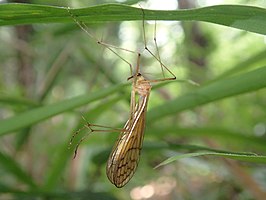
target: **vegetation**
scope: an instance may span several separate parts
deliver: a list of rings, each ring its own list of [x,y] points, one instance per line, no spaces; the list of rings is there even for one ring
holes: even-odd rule
[[[1,61],[0,88],[0,134],[1,138],[0,157],[0,199],[173,199],[263,199],[265,195],[266,175],[266,97],[265,93],[266,81],[266,50],[265,45],[266,23],[266,9],[257,1],[252,1],[252,5],[232,5],[248,1],[229,1],[231,5],[201,6],[196,9],[163,11],[146,9],[151,1],[138,5],[139,1],[127,1],[117,4],[106,4],[102,1],[97,1],[98,6],[86,5],[74,0],[76,6],[68,4],[55,5],[52,1],[45,1],[45,5],[37,1],[32,4],[20,4],[10,3],[0,4],[0,57]],[[136,174],[125,187],[118,189],[110,183],[105,174],[105,165],[112,147],[119,133],[104,133],[96,132],[90,135],[88,129],[81,130],[75,137],[72,145],[68,145],[74,133],[85,125],[82,116],[89,122],[121,129],[129,116],[130,98],[130,71],[126,62],[104,47],[78,27],[69,13],[67,6],[78,19],[87,24],[90,33],[100,40],[119,47],[141,52],[141,66],[142,74],[149,79],[163,78],[159,62],[144,50],[142,19],[144,13],[145,23],[145,30],[148,46],[152,51],[157,52],[153,40],[155,29],[161,60],[176,76],[178,80],[153,84],[148,109],[144,143],[140,161]],[[136,54],[117,49],[117,54],[136,66]],[[87,137],[78,148],[77,157],[73,159],[75,147],[83,136]],[[165,76],[170,75],[164,70]]]

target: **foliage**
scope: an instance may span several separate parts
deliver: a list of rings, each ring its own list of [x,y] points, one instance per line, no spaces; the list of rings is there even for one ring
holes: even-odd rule
[[[38,197],[56,199],[129,199],[129,193],[142,186],[152,186],[154,190],[169,186],[168,198],[180,197],[193,199],[197,197],[204,198],[230,198],[237,194],[239,199],[262,198],[265,193],[261,188],[266,185],[265,177],[266,147],[265,96],[266,78],[266,54],[264,36],[266,32],[266,9],[260,7],[243,5],[220,5],[184,10],[154,10],[144,9],[145,20],[157,20],[157,36],[159,40],[161,30],[167,30],[166,41],[158,44],[162,59],[176,75],[178,79],[193,80],[197,86],[177,81],[154,85],[149,105],[144,145],[139,168],[130,183],[123,189],[117,189],[108,182],[104,170],[106,161],[117,134],[91,134],[81,145],[76,159],[72,159],[76,144],[88,131],[82,131],[75,137],[73,146],[68,146],[73,134],[84,124],[81,115],[89,122],[117,127],[122,127],[128,116],[130,88],[126,80],[129,74],[124,61],[98,44],[76,26],[66,6],[62,7],[49,5],[5,3],[0,5],[1,72],[0,83],[0,117],[0,133],[1,137],[0,160],[1,170],[0,191],[3,198],[34,199]],[[102,4],[79,9],[71,8],[71,12],[80,20],[90,24],[90,31],[98,38],[102,38],[105,33],[108,43],[126,48],[138,49],[139,44],[143,46],[142,33],[136,33],[142,26],[143,13],[142,8],[121,4]],[[143,66],[159,65],[155,59],[143,52],[142,67],[153,74],[146,76],[157,77],[157,69]],[[118,50],[120,55],[134,65],[135,55]],[[154,29],[154,25],[145,25],[149,47]],[[30,25],[27,38],[17,34],[21,31],[19,25]],[[193,38],[195,27],[201,32],[200,38]],[[162,23],[168,20],[172,21],[169,26]],[[130,30],[133,34],[128,37],[126,30]],[[182,20],[182,24],[173,23]],[[161,166],[154,170],[150,170],[156,166]]]

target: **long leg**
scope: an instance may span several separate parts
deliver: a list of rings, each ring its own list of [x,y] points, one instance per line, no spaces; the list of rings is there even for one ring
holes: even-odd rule
[[[160,64],[163,75],[164,78],[162,79],[158,79],[158,81],[171,80],[175,80],[176,78],[176,77],[172,71],[162,63],[160,56],[159,49],[157,44],[156,35],[156,21],[155,24],[154,35],[154,39],[153,39],[155,44],[158,57],[156,57],[156,55],[148,48],[147,43],[146,37],[145,24],[145,13],[143,9],[141,8],[143,15],[142,26],[143,30],[143,34],[144,46],[145,50],[149,52]],[[165,69],[173,76],[169,78],[165,78],[164,71],[163,69]]]
[[[73,134],[69,143],[69,149],[72,144],[74,139],[80,132],[81,131],[85,129],[85,128],[89,129],[89,132],[80,139],[77,144],[75,148],[74,153],[73,160],[76,157],[78,148],[79,146],[91,133],[96,132],[125,132],[126,130],[112,127],[99,125],[88,123],[86,119],[82,116],[82,118],[85,122],[85,125],[83,127],[79,129]]]
[[[119,47],[106,43],[101,40],[99,40],[92,34],[87,30],[89,30],[87,26],[84,22],[78,20],[76,16],[72,13],[70,8],[68,7],[67,9],[70,15],[79,27],[88,35],[98,43],[98,44],[103,46],[108,49],[112,52],[127,64],[129,65],[131,76],[133,75],[133,68],[131,63],[117,53],[114,49],[116,49],[124,51],[131,53],[134,53],[138,55],[140,54],[139,52],[123,48]]]

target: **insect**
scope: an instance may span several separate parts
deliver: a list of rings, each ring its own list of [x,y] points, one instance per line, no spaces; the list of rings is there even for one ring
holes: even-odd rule
[[[154,39],[158,57],[155,56],[147,47],[144,23],[144,10],[142,9],[143,20],[142,20],[144,44],[146,50],[159,62],[162,69],[166,69],[173,77],[154,80],[147,80],[140,72],[140,60],[141,54],[137,52],[137,63],[135,73],[133,74],[132,65],[113,50],[114,48],[136,53],[136,52],[107,44],[97,40],[97,43],[103,45],[114,53],[130,66],[131,76],[127,79],[132,81],[132,86],[130,106],[130,113],[129,118],[125,124],[124,128],[120,130],[120,134],[110,154],[106,167],[106,173],[108,178],[116,187],[120,188],[127,184],[134,174],[138,166],[144,135],[146,115],[148,102],[152,86],[151,85],[152,82],[159,82],[169,80],[175,80],[176,78],[174,74],[161,62],[155,36]],[[91,33],[87,31],[87,26],[83,23],[77,20],[77,18],[68,10],[70,14],[79,27],[87,33],[90,37],[95,38]],[[105,130],[93,129],[96,127],[108,128],[109,127],[90,124],[87,121],[83,128],[88,128],[92,132],[107,131]],[[75,157],[77,152],[77,148],[84,138],[82,138],[76,147],[75,152]],[[71,142],[75,136],[80,130],[78,130],[72,137]],[[155,26],[155,34],[156,32],[156,24]]]

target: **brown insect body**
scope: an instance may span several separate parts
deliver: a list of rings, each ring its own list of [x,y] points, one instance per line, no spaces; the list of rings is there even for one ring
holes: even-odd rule
[[[122,187],[131,179],[135,172],[138,165],[144,136],[145,123],[147,108],[148,101],[151,89],[150,82],[143,77],[139,72],[135,77],[133,81],[133,92],[131,96],[131,104],[133,100],[133,110],[132,115],[125,125],[116,143],[113,148],[108,160],[106,168],[106,172],[109,179],[115,186],[119,188]],[[138,101],[135,105],[135,93],[139,94]]]

